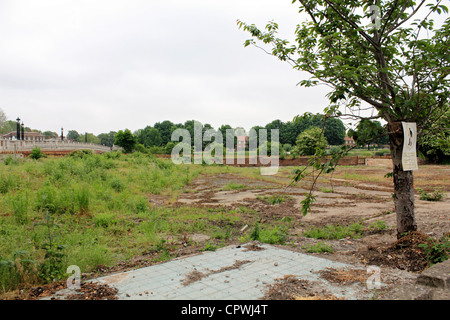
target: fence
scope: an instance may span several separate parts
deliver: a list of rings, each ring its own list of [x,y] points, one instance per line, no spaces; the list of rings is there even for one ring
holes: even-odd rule
[[[31,152],[33,148],[38,147],[45,153],[71,152],[71,151],[87,149],[97,153],[109,152],[113,150],[119,150],[120,148],[115,146],[112,148],[107,146],[99,145],[91,143],[84,143],[65,140],[64,141],[58,140],[31,141],[25,140],[12,140],[0,139],[0,153],[21,153],[26,154]]]

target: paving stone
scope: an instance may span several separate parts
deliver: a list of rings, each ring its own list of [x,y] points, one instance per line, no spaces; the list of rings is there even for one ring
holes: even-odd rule
[[[327,291],[337,296],[352,299],[371,298],[364,286],[347,286],[343,287],[329,282],[319,277],[318,271],[328,268],[353,268],[350,265],[265,244],[260,246],[265,250],[253,251],[246,251],[244,247],[231,246],[185,258],[181,258],[156,265],[91,280],[107,284],[118,289],[118,299],[175,299],[191,300],[202,299],[233,300],[237,299],[254,300],[261,298],[265,293],[268,285],[274,283],[277,278],[282,278],[286,275],[293,275],[301,279],[321,282]],[[193,271],[203,272],[203,276],[187,285],[184,280]],[[249,261],[236,267],[236,261]]]

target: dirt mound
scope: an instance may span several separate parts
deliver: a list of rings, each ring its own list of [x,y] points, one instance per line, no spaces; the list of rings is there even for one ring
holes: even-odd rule
[[[363,257],[369,264],[392,267],[413,272],[420,272],[427,268],[430,264],[424,251],[419,245],[422,244],[430,244],[430,237],[420,232],[416,231],[417,232],[412,232],[386,247],[382,248],[369,247],[367,251],[362,254]]]
[[[90,282],[88,283],[82,283],[80,289],[76,289],[77,293],[66,296],[66,300],[116,300],[117,298],[118,289],[107,286],[109,285]]]
[[[323,290],[318,289],[316,285],[313,282],[300,279],[293,275],[286,275],[282,278],[278,279],[277,278],[275,283],[268,286],[265,295],[260,299],[267,300],[339,300],[338,298],[322,289]]]

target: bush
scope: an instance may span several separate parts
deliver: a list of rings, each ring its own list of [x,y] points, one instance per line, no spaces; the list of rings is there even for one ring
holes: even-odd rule
[[[30,157],[35,160],[37,160],[44,157],[46,156],[44,155],[39,147],[34,147],[31,152]]]
[[[436,190],[432,193],[431,194],[426,192],[422,189],[421,188],[417,188],[417,190],[420,194],[420,200],[431,201],[439,201],[443,199],[444,195],[441,190],[438,189]]]
[[[440,242],[429,239],[428,243],[423,243],[418,245],[418,247],[423,249],[428,261],[430,261],[431,265],[442,262],[446,261],[448,258],[448,254],[450,251],[450,241],[447,237],[443,237]]]
[[[9,155],[4,159],[3,163],[6,165],[15,165],[19,163],[20,162],[16,159],[15,159],[10,155]]]
[[[328,143],[320,128],[316,127],[312,127],[308,129],[299,134],[296,141],[296,145],[293,150],[295,154],[302,156],[314,155],[317,150],[325,150]]]

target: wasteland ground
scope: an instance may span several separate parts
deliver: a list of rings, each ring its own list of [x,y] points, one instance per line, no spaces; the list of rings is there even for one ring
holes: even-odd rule
[[[195,208],[221,218],[207,220],[216,225],[218,232],[188,232],[164,234],[162,243],[170,254],[169,259],[191,255],[229,245],[240,245],[252,240],[268,243],[292,250],[350,264],[363,268],[374,265],[381,267],[381,280],[390,286],[394,286],[413,281],[418,273],[429,267],[430,262],[418,244],[425,243],[431,239],[438,242],[449,235],[450,229],[449,193],[450,189],[450,170],[449,166],[425,165],[415,172],[415,187],[430,192],[440,189],[444,196],[441,201],[421,201],[417,193],[415,200],[418,232],[404,239],[397,240],[395,209],[392,196],[393,192],[392,178],[384,176],[391,171],[390,167],[343,166],[331,175],[326,175],[319,179],[314,191],[316,200],[305,217],[300,212],[301,202],[310,190],[311,180],[306,180],[290,186],[293,167],[282,167],[276,175],[260,176],[258,168],[244,168],[240,170],[222,170],[208,171],[200,174],[175,195],[171,194],[148,195],[150,208],[172,208],[181,212],[187,208],[195,212]],[[82,274],[85,280],[114,272],[124,271],[159,263],[154,257],[162,250],[154,250],[108,266],[99,265],[95,271]],[[265,299],[291,299],[300,291],[308,291],[308,285],[287,277],[268,289]],[[322,275],[327,281],[336,281],[344,284],[367,279],[367,275],[347,273],[337,270],[329,270]],[[58,285],[32,289],[27,296],[13,297],[22,299],[42,297],[51,293]],[[389,292],[389,286],[380,296]]]

